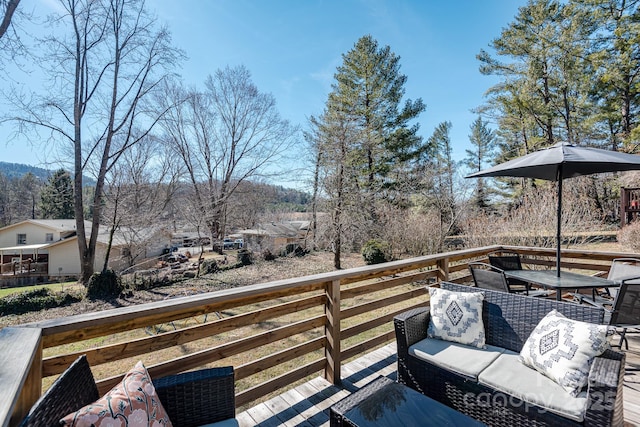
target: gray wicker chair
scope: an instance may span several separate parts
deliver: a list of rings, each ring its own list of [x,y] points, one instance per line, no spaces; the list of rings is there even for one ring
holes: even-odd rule
[[[235,418],[234,372],[232,367],[206,369],[169,376],[153,380],[158,396],[170,419],[175,427],[193,427]],[[62,374],[34,405],[21,423],[21,427],[37,427],[58,426],[61,418],[99,399],[99,393],[86,357],[82,355]]]

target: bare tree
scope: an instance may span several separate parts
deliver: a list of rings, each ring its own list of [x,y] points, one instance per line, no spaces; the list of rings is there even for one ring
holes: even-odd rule
[[[9,177],[0,172],[0,227],[6,226],[20,220],[31,219],[35,219],[40,217],[39,207],[40,203],[39,194],[44,183],[30,172],[20,177]]]
[[[351,241],[353,249],[353,242],[361,239],[353,238],[353,231],[361,228],[356,223],[362,222],[361,201],[357,183],[354,177],[358,175],[354,169],[354,151],[350,149],[350,143],[358,138],[358,132],[352,118],[336,110],[327,109],[319,118],[312,117],[310,121],[312,131],[307,135],[313,145],[313,149],[317,152],[317,185],[314,191],[315,203],[322,196],[325,201],[325,207],[331,215],[331,225],[328,231],[331,249],[334,253],[334,269],[341,269],[341,254],[343,247]]]
[[[224,237],[226,225],[225,220],[229,199],[244,181],[264,178],[269,172],[268,167],[276,165],[281,158],[296,141],[297,129],[281,118],[276,109],[273,95],[261,93],[251,80],[250,72],[243,66],[219,70],[206,81],[206,92],[187,91],[177,85],[166,90],[167,98],[159,102],[163,109],[180,102],[180,107],[171,111],[162,121],[166,134],[167,142],[173,146],[177,154],[184,162],[190,182],[193,187],[195,200],[213,240]]]
[[[269,203],[277,199],[277,194],[274,187],[265,184],[248,182],[248,181],[239,186],[232,196],[229,197],[229,202],[227,212],[226,224],[242,228],[250,228],[256,225],[263,217]]]
[[[109,241],[103,271],[107,269],[114,236],[116,232],[125,243],[127,267],[131,266],[140,258],[146,257],[150,239],[154,238],[158,230],[166,227],[161,220],[176,191],[180,170],[173,157],[164,151],[165,147],[152,138],[146,138],[124,153],[117,165],[113,167],[108,175],[104,193],[105,205],[103,216],[103,223],[109,226]]]
[[[14,76],[16,67],[20,69],[30,63],[34,62],[32,51],[27,45],[29,24],[33,22],[33,18],[32,14],[25,11],[22,3],[18,0],[0,0],[0,71],[3,75],[4,81],[12,81]]]
[[[165,28],[158,29],[154,18],[146,12],[144,0],[59,0],[64,12],[51,20],[66,24],[67,36],[55,34],[43,41],[48,56],[41,61],[49,66],[46,71],[51,80],[50,93],[44,96],[36,96],[36,103],[20,105],[26,114],[15,118],[23,125],[32,125],[49,131],[52,143],[63,144],[74,165],[74,206],[81,266],[81,282],[86,283],[94,270],[95,252],[101,215],[106,176],[125,152],[147,136],[164,112],[158,112],[146,107],[144,101],[168,75],[169,71],[181,54],[170,46],[170,36]],[[93,213],[90,231],[85,230],[85,218],[83,194],[83,173],[92,173],[96,179],[95,194],[89,204]]]

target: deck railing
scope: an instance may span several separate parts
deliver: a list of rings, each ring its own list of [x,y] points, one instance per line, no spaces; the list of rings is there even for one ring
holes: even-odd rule
[[[451,252],[332,272],[229,289],[22,325],[0,329],[0,421],[3,426],[17,425],[45,388],[81,354],[86,354],[94,372],[101,394],[110,389],[137,360],[142,360],[154,378],[206,366],[233,365],[235,369],[238,407],[244,406],[319,372],[332,383],[340,383],[342,362],[395,339],[391,319],[408,308],[429,304],[425,284],[446,280],[457,282],[470,282],[467,265],[471,261],[485,260],[488,253],[499,250],[514,250],[523,255],[523,262],[531,268],[555,266],[555,250],[525,247],[492,246]],[[563,253],[563,268],[577,269],[595,274],[605,274],[613,258],[631,255],[566,249]]]

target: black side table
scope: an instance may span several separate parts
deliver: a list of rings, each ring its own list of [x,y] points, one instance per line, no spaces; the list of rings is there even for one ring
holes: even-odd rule
[[[337,427],[347,426],[362,427],[374,426],[379,427],[444,426],[483,426],[485,425],[412,389],[396,382],[386,377],[380,377],[344,399],[330,407],[330,427]]]

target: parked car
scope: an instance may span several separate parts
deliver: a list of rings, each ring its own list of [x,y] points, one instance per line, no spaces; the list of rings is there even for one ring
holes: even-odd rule
[[[234,242],[233,240],[229,238],[225,238],[223,241],[223,249],[225,250],[230,249],[234,249]]]

